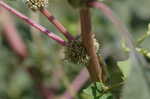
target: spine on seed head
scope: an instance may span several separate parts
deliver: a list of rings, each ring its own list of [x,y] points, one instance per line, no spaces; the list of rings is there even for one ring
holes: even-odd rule
[[[25,0],[25,4],[31,9],[34,11],[42,9],[48,5],[48,0]]]

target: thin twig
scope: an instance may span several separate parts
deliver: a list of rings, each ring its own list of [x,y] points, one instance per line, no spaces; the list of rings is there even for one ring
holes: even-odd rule
[[[88,6],[90,6],[96,8],[97,8],[108,18],[119,31],[120,32],[121,32],[123,36],[122,37],[123,40],[124,38],[130,48],[134,51],[135,51],[135,45],[131,38],[132,38],[131,34],[128,30],[124,25],[120,19],[116,16],[115,15],[113,11],[106,5],[102,2],[94,1],[90,2],[89,1]]]
[[[26,16],[12,8],[8,5],[2,1],[0,1],[0,7],[2,7],[9,11],[10,12],[18,17],[23,20],[37,29],[51,38],[56,41],[60,44],[64,46],[65,45],[67,44],[63,39],[56,35],[52,32],[48,30],[44,27],[38,24],[37,23],[30,19]]]
[[[40,10],[41,13],[48,18],[49,21],[56,26],[57,29],[70,41],[75,39],[74,38],[67,30],[60,22],[60,21],[57,20],[52,14],[53,13],[50,13],[46,8],[45,10],[44,8]]]
[[[94,35],[91,31],[91,22],[90,9],[88,8],[83,8],[80,10],[81,26],[81,35],[83,43],[83,44],[85,47],[90,58],[90,62],[88,67],[87,67],[90,74],[92,80],[95,81],[102,81],[102,68],[99,63],[98,58],[96,54],[96,50],[94,45],[93,36]]]
[[[136,46],[138,46],[142,43],[143,43],[144,40],[150,36],[150,34],[146,34],[148,33],[145,34],[139,38],[136,42]]]
[[[61,97],[61,98],[58,99],[73,99],[73,98],[76,94],[83,86],[87,81],[89,78],[88,72],[87,72],[86,68],[83,68],[74,80],[67,90]]]
[[[21,62],[26,59],[27,53],[28,53],[26,47],[26,46],[22,39],[18,33],[15,27],[14,22],[10,15],[4,10],[6,9],[0,9],[0,14],[2,15],[0,19],[0,22],[1,24],[3,30],[4,28],[4,32],[2,32],[4,36],[5,36],[7,40],[9,45],[11,46],[14,51],[15,55],[16,54],[22,59]],[[44,99],[52,99],[53,94],[49,89],[44,86],[42,82],[35,82],[36,89],[37,87],[40,93],[43,98]],[[25,69],[32,79],[32,80],[37,81],[35,80],[40,78],[33,73],[32,72],[30,68],[25,68]]]
[[[124,85],[125,84],[124,80],[123,82],[120,82],[111,86],[108,86],[107,89],[106,88],[103,92],[103,94],[111,91],[112,90],[113,90]]]
[[[126,31],[126,29],[125,31],[123,26],[122,28],[122,24],[120,20],[115,16],[113,12],[108,6],[101,2],[93,1],[94,2],[89,2],[88,5],[92,7],[97,8],[111,21],[116,27],[118,29],[122,32]]]
[[[12,19],[11,18],[8,13],[7,14],[4,10],[2,11],[1,9],[0,13],[2,14],[1,20],[0,18],[2,27],[3,29],[4,27],[4,32],[2,32],[5,36],[7,40],[9,45],[11,46],[14,51],[15,55],[16,54],[22,59],[21,62],[26,59],[27,53],[26,45],[24,43],[22,39],[17,32],[16,28],[15,28],[13,23],[14,23]],[[36,86],[39,90],[39,91],[43,97],[45,99],[52,99],[50,98],[52,94],[51,93],[45,86],[43,86],[42,82],[38,83],[36,81]],[[35,75],[30,72],[30,71],[26,71],[29,73],[33,80],[37,79],[39,77],[37,76],[33,76]],[[26,70],[30,69],[28,68],[26,68]],[[6,22],[2,22],[3,20]]]

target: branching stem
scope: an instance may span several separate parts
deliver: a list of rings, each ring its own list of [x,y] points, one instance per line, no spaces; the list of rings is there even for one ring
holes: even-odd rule
[[[26,16],[12,8],[8,5],[2,1],[0,1],[0,7],[2,7],[10,12],[18,17],[23,20],[27,23],[29,24],[40,31],[45,34],[49,37],[56,41],[60,44],[64,46],[65,45],[67,44],[63,39],[56,35],[52,32],[48,30],[44,27],[38,24]]]
[[[67,30],[60,22],[60,21],[57,20],[52,14],[53,13],[50,13],[46,8],[45,10],[44,8],[40,10],[41,13],[48,18],[49,21],[54,25],[55,25],[58,30],[70,41],[75,39],[74,38]]]

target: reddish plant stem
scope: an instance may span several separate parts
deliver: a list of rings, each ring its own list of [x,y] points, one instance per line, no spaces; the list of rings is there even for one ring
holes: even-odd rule
[[[90,57],[90,61],[88,67],[87,67],[91,77],[92,81],[96,82],[97,81],[102,81],[102,68],[99,63],[98,57],[97,57],[94,44],[93,37],[94,34],[91,31],[92,27],[91,26],[91,22],[90,9],[88,8],[82,8],[80,11],[81,27],[81,35],[83,43],[83,44],[85,47],[87,51],[88,56]]]
[[[17,31],[13,23],[14,23],[12,19],[11,18],[8,13],[7,13],[2,9],[0,9],[0,14],[2,15],[0,19],[0,23],[1,21],[2,28],[4,28],[4,32],[2,32],[4,36],[5,36],[7,40],[9,45],[11,46],[14,51],[15,55],[16,54],[22,59],[21,62],[26,59],[27,53],[26,45],[25,44],[20,36]],[[36,81],[36,86],[39,90],[40,93],[43,97],[43,99],[53,99],[51,98],[52,96],[52,92],[49,91],[47,87],[46,89],[45,85],[44,87],[41,81],[39,84],[39,82],[37,83]],[[34,81],[36,79],[39,77],[34,75],[36,74],[31,73],[31,70],[29,71],[29,68],[26,68],[27,71],[28,69],[27,73],[28,72]],[[4,21],[6,22],[3,22]]]
[[[60,21],[57,20],[52,14],[53,13],[50,13],[46,8],[45,10],[44,8],[40,10],[41,13],[48,18],[49,21],[54,25],[55,25],[58,30],[70,41],[75,39],[74,38],[67,30],[60,22]]]
[[[27,50],[26,46],[18,32],[15,27],[15,24],[13,20],[9,14],[3,9],[0,9],[1,18],[0,21],[3,31],[4,32],[2,32],[5,37],[6,38],[8,43],[16,54],[19,56],[20,56],[21,59],[25,59],[27,55]]]
[[[38,24],[32,20],[30,19],[26,16],[12,8],[8,5],[2,1],[0,1],[0,7],[2,7],[10,12],[18,17],[23,20],[27,23],[29,24],[40,31],[45,34],[49,37],[56,41],[60,44],[64,46],[65,45],[67,44],[63,39],[56,35],[52,32],[48,30],[44,27]]]
[[[123,37],[122,38],[126,40],[128,45],[129,45],[129,47],[135,50],[134,47],[132,39],[131,41],[131,36],[128,30],[120,20],[116,15],[115,17],[115,14],[113,12],[108,6],[101,2],[93,1],[94,2],[89,2],[88,5],[92,7],[97,8],[109,19],[118,30],[122,33]]]
[[[26,45],[25,44],[20,36],[17,31],[15,27],[14,22],[10,15],[3,9],[0,9],[0,13],[2,16],[0,17],[0,21],[2,28],[3,30],[4,28],[4,32],[2,32],[4,36],[5,36],[7,40],[9,45],[11,46],[14,51],[14,53],[15,53],[22,59],[21,62],[25,59],[26,59],[27,53]],[[43,98],[44,99],[52,99],[53,93],[47,88],[41,83],[43,82],[35,82],[36,86],[36,88],[38,88],[40,93]],[[39,78],[38,77],[38,75],[37,77],[34,73],[33,74],[30,68],[26,68],[27,71],[31,77],[34,81]]]
[[[88,72],[87,72],[86,68],[83,68],[74,80],[67,90],[61,97],[60,99],[73,99],[73,98],[76,94],[83,86],[85,84],[89,78]]]
[[[102,14],[103,12],[105,16],[115,25],[116,25],[116,26],[119,30],[123,28],[120,28],[121,23],[122,24],[120,20],[116,17],[108,6],[101,2],[93,1],[94,2],[89,2],[88,5],[92,7],[100,9],[102,12]],[[123,31],[122,29],[121,31]]]

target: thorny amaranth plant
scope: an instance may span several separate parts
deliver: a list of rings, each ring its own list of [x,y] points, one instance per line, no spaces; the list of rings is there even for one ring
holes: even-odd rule
[[[87,68],[89,72],[91,78],[93,82],[97,82],[97,81],[102,83],[103,82],[102,78],[106,75],[103,75],[103,60],[98,57],[99,44],[96,41],[94,36],[93,38],[94,33],[91,31],[92,29],[91,19],[90,10],[91,7],[97,7],[97,5],[99,5],[98,7],[104,6],[105,5],[107,7],[106,5],[100,2],[98,2],[95,0],[86,0],[83,2],[82,0],[78,0],[76,3],[78,4],[81,3],[79,7],[80,14],[81,28],[81,40],[78,40],[69,33],[65,28],[45,7],[47,0],[43,1],[31,0],[27,0],[26,3],[27,5],[30,9],[39,11],[54,25],[55,25],[58,30],[66,37],[68,41],[63,40],[63,39],[47,29],[29,18],[21,13],[12,8],[8,5],[2,1],[0,1],[0,6],[4,8],[18,17],[23,20],[27,23],[33,27],[37,29],[51,38],[56,41],[60,44],[67,47],[66,49],[67,57],[71,61],[77,64],[88,64]],[[73,1],[69,1],[69,3],[74,3],[74,2]],[[85,5],[82,9],[81,5]],[[106,14],[108,15],[108,11],[106,11]],[[104,9],[105,7],[104,8],[100,8],[100,9]],[[103,11],[105,12],[104,10],[101,11]],[[80,51],[78,50],[81,49]],[[81,52],[80,54],[78,53]]]
[[[1,0],[0,3],[0,7],[1,7],[7,10],[18,17],[23,20],[30,25],[45,34],[49,37],[56,41],[60,44],[65,47],[65,58],[70,62],[72,62],[76,64],[82,64],[86,65],[87,68],[91,78],[94,83],[97,82],[101,83],[106,90],[102,93],[101,92],[102,95],[108,92],[115,95],[113,96],[117,99],[119,99],[121,94],[117,95],[116,94],[116,89],[114,92],[114,88],[119,89],[120,92],[120,89],[124,83],[125,82],[118,82],[118,79],[122,81],[122,76],[117,76],[117,80],[115,76],[118,74],[123,74],[121,73],[123,72],[119,71],[119,68],[115,68],[120,72],[113,72],[114,70],[113,71],[114,68],[109,69],[111,70],[107,70],[109,65],[112,64],[116,67],[118,67],[117,62],[116,60],[111,59],[112,57],[108,60],[111,60],[105,64],[105,61],[99,57],[99,52],[100,46],[97,42],[92,31],[91,16],[90,10],[93,6],[93,8],[98,8],[117,28],[117,29],[121,31],[121,33],[128,34],[129,34],[128,30],[124,27],[120,20],[115,16],[114,15],[112,10],[106,5],[102,2],[98,2],[97,0],[67,0],[69,4],[73,7],[78,9],[80,13],[81,31],[81,37],[77,38],[71,35],[71,34],[49,11],[45,8],[48,4],[48,0],[26,0],[25,3],[28,7],[34,11],[40,11],[58,30],[60,32],[67,38],[67,41],[66,41],[41,25],[32,20],[23,14],[17,11],[8,5],[3,1]],[[149,51],[142,49],[138,48],[138,44],[137,43],[136,50],[149,58]],[[147,36],[149,36],[150,32],[148,31],[146,35],[141,39],[139,39],[138,43],[141,43]],[[108,85],[108,79],[112,82],[116,82],[117,84],[112,85]],[[129,40],[125,34],[125,37],[129,43],[132,45],[132,41],[128,41]],[[29,73],[30,73],[32,77],[32,70],[29,69]],[[106,74],[114,74],[110,76],[112,77],[104,77],[109,75]],[[92,93],[94,97],[95,94],[93,91],[96,89],[92,89]],[[38,85],[42,86],[39,80]],[[128,53],[133,48],[129,48]],[[36,71],[37,75],[40,72]],[[87,79],[84,79],[85,81],[89,78],[87,76]],[[112,72],[107,72],[107,71],[111,71]],[[33,76],[33,78],[35,77],[37,76]],[[106,78],[105,80],[102,78]],[[116,75],[113,77],[111,76]],[[76,89],[79,90],[79,89],[80,88]],[[47,93],[46,96],[48,96]],[[77,83],[72,83],[75,84]]]

